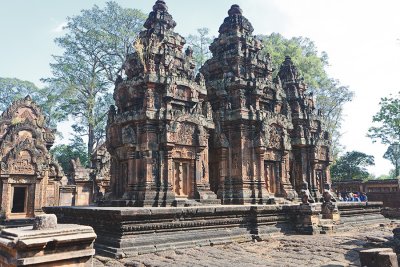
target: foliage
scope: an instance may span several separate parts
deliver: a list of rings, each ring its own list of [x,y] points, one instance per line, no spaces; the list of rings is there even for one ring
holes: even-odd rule
[[[385,174],[383,174],[379,176],[374,179],[383,180],[392,179],[392,177],[389,173],[389,175]]]
[[[388,160],[393,164],[395,168],[392,176],[394,177],[398,177],[399,176],[400,164],[400,144],[396,143],[390,145],[383,156],[384,158]]]
[[[62,144],[54,146],[50,151],[54,156],[60,164],[66,174],[68,174],[72,172],[71,165],[71,160],[79,158],[83,166],[87,166],[89,161],[86,146],[81,137],[75,137],[75,139],[71,139],[69,144]]]
[[[41,88],[37,87],[34,83],[28,81],[24,81],[16,78],[0,78],[0,112],[5,111],[15,100],[23,98],[29,95],[32,99],[43,111],[47,119],[47,126],[54,128],[56,128],[56,123],[60,121],[63,117],[56,107],[55,109],[54,101],[56,100],[55,96],[50,95],[48,94],[49,88]]]
[[[64,36],[55,39],[56,44],[65,50],[61,56],[53,56],[54,61],[51,65],[53,77],[43,80],[48,83],[51,89],[50,95],[58,100],[54,102],[58,111],[62,111],[64,118],[71,114],[75,122],[73,128],[77,135],[88,137],[87,153],[91,154],[94,147],[104,137],[106,112],[113,100],[109,92],[116,78],[127,55],[133,51],[133,42],[145,21],[145,15],[139,10],[123,8],[114,2],[107,2],[106,7],[102,9],[95,5],[91,10],[82,10],[80,15],[68,19],[68,25],[63,29],[67,32]]]
[[[34,83],[27,81],[20,80],[16,78],[0,78],[0,111],[5,111],[15,100],[23,98],[29,95],[35,102],[39,102],[40,98],[41,90]]]
[[[260,35],[259,37],[262,41],[264,46],[263,53],[271,56],[274,69],[276,74],[281,64],[284,60],[286,56],[290,56],[297,67],[307,85],[309,86],[309,90],[316,98],[316,106],[321,112],[324,118],[326,128],[332,134],[333,152],[334,157],[336,158],[341,149],[339,141],[341,135],[340,130],[343,117],[343,107],[345,103],[351,101],[353,97],[353,93],[348,87],[340,85],[339,81],[329,77],[325,69],[328,65],[328,57],[327,53],[323,52],[319,55],[316,46],[309,38],[299,37],[295,37],[288,39],[277,33],[273,33],[270,35]]]
[[[373,115],[373,123],[377,124],[377,126],[370,127],[368,131],[368,136],[375,142],[380,139],[382,144],[395,144],[400,143],[400,94],[399,92],[396,96],[391,95],[388,97],[381,98],[380,104],[380,109],[377,114]]]
[[[187,44],[191,46],[193,50],[193,57],[196,64],[196,71],[198,71],[201,66],[211,57],[211,52],[209,51],[209,47],[212,42],[213,38],[209,36],[209,29],[207,28],[198,28],[197,30],[197,34],[191,34],[186,38],[187,40]]]
[[[346,153],[338,159],[335,163],[331,168],[331,174],[332,180],[339,181],[343,180],[362,179],[366,179],[371,176],[366,169],[366,167],[374,165],[374,156],[365,154],[361,152],[356,151],[352,151]]]
[[[391,162],[395,167],[393,176],[396,177],[399,175],[400,167],[400,146],[399,148],[400,140],[400,92],[396,95],[390,95],[389,97],[385,97],[381,98],[380,104],[380,110],[373,116],[373,120],[374,126],[369,128],[367,136],[371,138],[373,142],[380,140],[382,144],[386,144],[389,145],[388,148],[383,157],[391,161]]]

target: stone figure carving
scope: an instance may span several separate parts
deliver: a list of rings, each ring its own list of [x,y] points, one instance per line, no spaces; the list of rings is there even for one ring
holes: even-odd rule
[[[301,188],[300,194],[301,200],[303,204],[313,203],[315,202],[313,198],[310,193],[308,186],[308,183],[304,181],[302,185],[302,190]]]
[[[122,129],[122,142],[125,144],[136,144],[136,134],[134,129],[130,126],[127,126]]]

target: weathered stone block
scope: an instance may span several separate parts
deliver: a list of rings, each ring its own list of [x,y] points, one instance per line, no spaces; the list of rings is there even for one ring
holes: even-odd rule
[[[375,248],[373,249],[363,250],[359,252],[361,266],[370,267],[398,267],[398,263],[396,254],[395,254],[391,248]]]
[[[0,234],[0,266],[56,266],[81,267],[92,266],[92,258],[95,253],[93,246],[96,235],[91,227],[72,224],[73,225],[59,225],[55,228],[49,229],[33,230],[31,226],[25,227],[3,229]]]
[[[33,223],[33,230],[38,230],[53,229],[57,227],[57,219],[56,215],[52,214],[44,214],[42,215],[37,215],[34,220]]]

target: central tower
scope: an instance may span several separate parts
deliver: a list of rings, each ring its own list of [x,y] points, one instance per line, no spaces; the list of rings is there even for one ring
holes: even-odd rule
[[[270,197],[284,197],[291,200],[297,196],[291,185],[289,160],[291,147],[290,138],[290,132],[293,128],[291,120],[290,108],[285,100],[286,96],[279,78],[272,79],[272,69],[270,55],[261,55],[262,43],[252,35],[253,28],[250,22],[242,15],[242,11],[238,5],[233,5],[228,12],[228,15],[219,29],[219,37],[214,40],[210,47],[213,57],[207,61],[200,71],[205,76],[208,93],[208,97],[213,109],[216,128],[210,144],[210,156],[211,184],[212,188],[222,200],[224,204],[267,203]]]

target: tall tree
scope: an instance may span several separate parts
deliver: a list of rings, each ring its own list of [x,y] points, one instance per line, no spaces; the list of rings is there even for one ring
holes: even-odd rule
[[[145,15],[139,10],[123,8],[114,2],[106,2],[106,8],[102,9],[95,5],[92,9],[82,10],[80,15],[67,18],[68,23],[64,29],[67,33],[63,36],[55,39],[56,44],[65,50],[61,56],[53,56],[54,62],[50,64],[53,76],[45,80],[52,88],[51,95],[57,98],[56,106],[66,114],[72,115],[75,121],[73,129],[80,136],[87,136],[87,151],[90,156],[96,144],[104,137],[104,123],[108,107],[113,101],[110,92],[126,56],[133,51],[133,42],[145,21]]]
[[[196,30],[198,34],[191,34],[187,36],[187,44],[191,46],[193,50],[193,57],[195,61],[196,65],[196,71],[211,57],[211,53],[209,49],[209,47],[213,39],[213,38],[209,36],[209,29],[207,28],[199,28]]]
[[[374,156],[365,154],[361,152],[356,151],[352,151],[346,153],[336,161],[334,165],[332,165],[331,170],[331,174],[332,180],[336,181],[358,179],[367,179],[370,175],[366,168],[366,167],[374,165]]]
[[[390,144],[383,157],[391,162],[395,168],[392,176],[397,177],[399,176],[400,172],[400,144],[396,143],[391,145]]]
[[[279,65],[284,61],[285,56],[290,56],[309,87],[310,92],[316,97],[316,106],[321,112],[324,118],[325,125],[328,131],[332,134],[333,142],[333,152],[335,159],[342,148],[339,141],[341,135],[340,129],[343,118],[343,107],[345,103],[351,101],[353,97],[353,93],[348,87],[340,85],[339,81],[334,79],[330,78],[325,69],[328,65],[328,55],[324,52],[319,53],[313,41],[308,38],[300,37],[295,37],[288,39],[277,33],[273,33],[269,35],[258,35],[264,45],[263,53],[271,56],[273,66],[276,73],[279,69]]]

